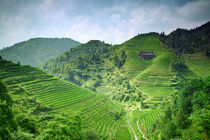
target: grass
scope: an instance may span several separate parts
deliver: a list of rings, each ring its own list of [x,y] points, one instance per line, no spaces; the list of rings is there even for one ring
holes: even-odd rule
[[[153,60],[153,63],[146,69],[135,77],[136,83],[137,84],[141,87],[144,92],[150,96],[158,96],[165,97],[169,95],[169,94],[173,92],[173,88],[171,86],[170,88],[171,80],[172,78],[173,80],[174,74],[175,73],[171,72],[170,63],[171,57],[170,53],[164,53],[162,54]]]

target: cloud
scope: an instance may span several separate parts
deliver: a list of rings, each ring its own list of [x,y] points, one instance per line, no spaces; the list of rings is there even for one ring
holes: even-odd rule
[[[179,13],[181,17],[187,19],[193,22],[194,21],[209,20],[210,18],[210,1],[208,0],[200,0],[196,1],[193,1],[188,3],[180,8],[178,8],[178,15]]]
[[[34,37],[70,37],[84,43],[92,39],[96,39],[103,40],[110,43],[121,43],[138,34],[138,33],[157,32],[161,32],[164,30],[167,34],[178,27],[185,28],[193,28],[204,23],[210,19],[209,11],[210,7],[210,3],[209,0],[172,0],[169,2],[166,0],[155,0],[157,1],[150,0],[146,1],[142,0],[108,0],[104,1],[98,0],[88,0],[90,1],[82,0],[34,0],[0,0],[0,47],[12,45],[15,43]]]
[[[100,28],[98,24],[92,24],[92,22],[87,18],[83,19],[82,17],[79,22],[78,20],[78,23],[74,24],[65,34],[66,34],[66,36],[73,38],[77,38],[77,40],[82,41],[80,42],[84,43],[92,39],[102,40],[103,38],[103,34],[104,30],[101,28]]]
[[[114,21],[119,20],[120,16],[119,14],[112,14],[110,18],[110,19]]]

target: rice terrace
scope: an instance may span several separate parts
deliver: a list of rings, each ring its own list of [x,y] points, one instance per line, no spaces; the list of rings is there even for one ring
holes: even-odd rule
[[[210,14],[210,0],[191,0],[175,1],[159,0],[155,1],[129,0],[110,1],[90,0],[86,1],[80,0],[63,0],[59,1],[51,0],[29,1],[21,0],[17,1],[5,0],[0,0],[0,140],[210,140],[210,134],[210,95]]]

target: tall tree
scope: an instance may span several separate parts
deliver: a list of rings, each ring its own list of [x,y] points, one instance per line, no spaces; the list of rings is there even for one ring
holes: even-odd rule
[[[17,126],[14,120],[14,115],[12,110],[13,102],[9,94],[8,93],[6,86],[1,82],[0,83],[0,139],[9,139],[11,136],[10,132],[16,130],[17,128]]]

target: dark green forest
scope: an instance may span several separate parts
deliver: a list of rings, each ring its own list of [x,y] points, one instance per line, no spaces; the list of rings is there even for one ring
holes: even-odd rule
[[[205,54],[206,56],[210,56],[210,48],[209,46],[210,42],[209,37],[210,39],[210,22],[207,22],[207,23],[201,26],[194,29],[189,30],[185,29],[181,29],[179,28],[172,32],[168,35],[164,35],[166,34],[163,32],[160,34],[160,38],[163,43],[167,44],[168,47],[172,49],[173,49],[174,53],[178,54],[183,53],[192,53],[201,52]]]
[[[162,105],[162,113],[159,119],[155,122],[151,128],[150,133],[152,139],[159,139],[159,138],[167,140],[168,139],[186,139],[195,140],[199,139],[201,140],[205,140],[209,139],[210,135],[209,133],[210,113],[209,103],[210,99],[209,95],[210,91],[210,77],[205,79],[201,79],[189,80],[181,79],[179,84],[177,87],[177,91],[171,98],[170,102]]]

